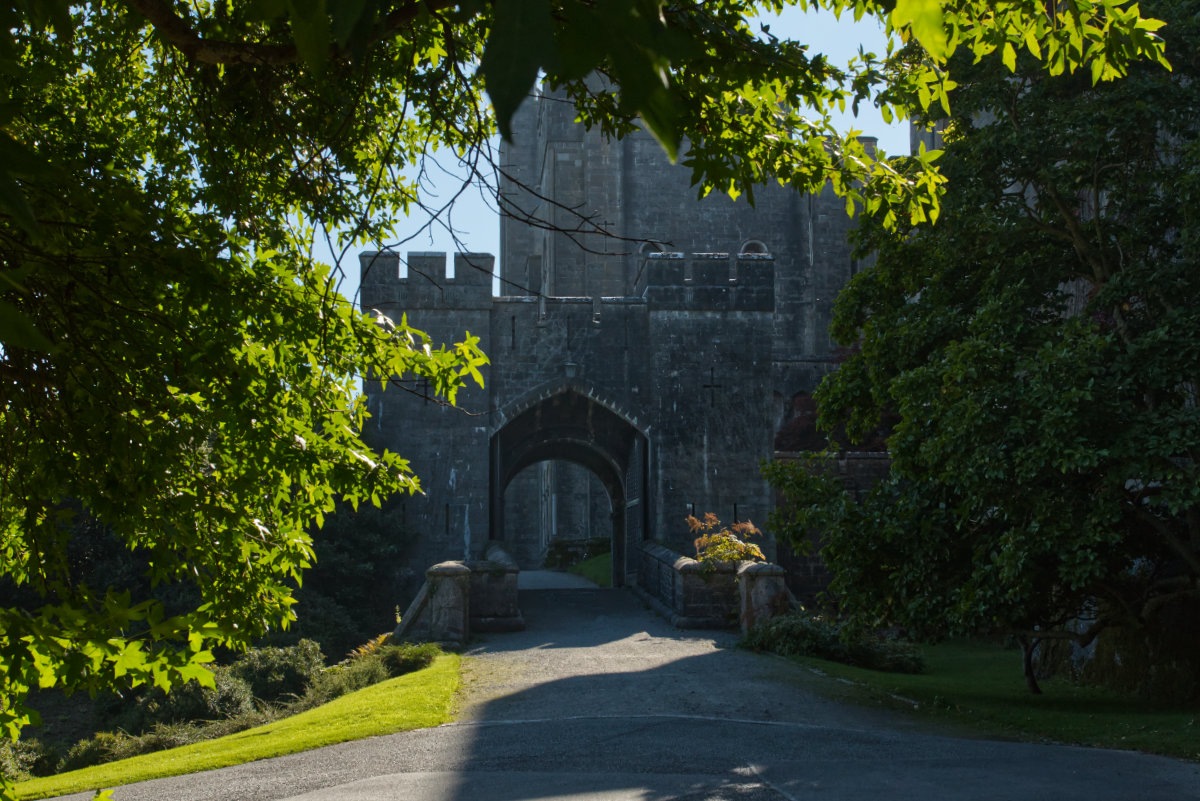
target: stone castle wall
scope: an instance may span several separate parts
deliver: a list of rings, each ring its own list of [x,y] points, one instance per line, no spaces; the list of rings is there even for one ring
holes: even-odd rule
[[[834,364],[827,330],[834,295],[857,268],[845,240],[850,224],[841,201],[828,192],[808,196],[775,184],[758,189],[755,207],[715,192],[699,200],[687,169],[670,163],[650,135],[639,132],[611,143],[573,123],[573,109],[551,97],[523,105],[514,122],[514,141],[502,144],[500,297],[492,297],[493,257],[483,254],[459,254],[450,279],[442,253],[362,253],[362,305],[397,319],[402,313],[437,342],[456,342],[468,330],[491,358],[484,388],[466,387],[455,410],[428,399],[422,387],[409,380],[382,392],[371,381],[365,384],[371,418],[366,432],[373,445],[393,449],[411,460],[426,494],[406,503],[406,521],[421,534],[414,563],[479,557],[496,537],[528,568],[551,536],[589,536],[606,525],[629,541],[614,549],[618,573],[635,571],[633,547],[645,538],[683,548],[691,540],[682,519],[689,513],[765,523],[772,498],[758,471],[759,460],[771,458],[774,432],[789,418],[797,392],[810,392]],[[513,467],[509,455],[535,441],[528,452],[547,461]],[[527,223],[531,218],[551,223],[555,230]]]

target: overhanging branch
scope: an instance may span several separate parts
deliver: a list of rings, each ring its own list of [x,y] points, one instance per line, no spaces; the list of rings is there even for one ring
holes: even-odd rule
[[[192,61],[207,64],[239,64],[282,65],[295,63],[300,59],[296,45],[207,39],[201,36],[188,20],[176,14],[171,5],[161,0],[124,0],[127,6],[150,22],[161,37]],[[379,23],[367,38],[372,42],[378,41],[409,25],[423,11],[433,13],[455,5],[454,0],[414,0],[400,5]],[[331,46],[330,57],[335,60],[345,54],[343,48]]]

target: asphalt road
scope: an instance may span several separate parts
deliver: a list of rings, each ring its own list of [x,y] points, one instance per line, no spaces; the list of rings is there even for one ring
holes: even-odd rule
[[[469,652],[461,710],[454,724],[366,740],[200,774],[148,782],[117,789],[117,801],[184,799],[191,801],[350,801],[560,801],[807,801],[821,799],[885,801],[915,800],[1180,801],[1200,798],[1200,765],[1128,752],[976,739],[935,732],[890,713],[849,707],[825,700],[812,690],[819,678],[782,660],[731,649],[732,634],[679,632],[642,607],[634,595],[622,590],[523,590],[526,632],[491,636]]]

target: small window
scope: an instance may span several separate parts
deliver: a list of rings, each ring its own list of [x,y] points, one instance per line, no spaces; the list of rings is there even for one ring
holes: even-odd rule
[[[765,244],[758,240],[749,240],[740,247],[739,254],[769,254],[769,250]]]

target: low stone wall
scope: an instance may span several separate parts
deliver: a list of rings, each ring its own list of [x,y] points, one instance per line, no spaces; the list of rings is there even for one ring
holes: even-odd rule
[[[488,549],[487,560],[451,561],[435,564],[426,571],[426,580],[392,634],[393,639],[399,641],[429,641],[455,646],[465,644],[472,631],[493,632],[524,630],[525,623],[518,607],[518,569],[515,561],[497,545]]]
[[[788,612],[798,604],[786,585],[786,572],[781,566],[772,563],[744,562],[738,567],[737,580],[739,591],[739,622],[742,633],[746,634],[758,623]]]
[[[470,582],[470,630],[474,632],[506,632],[524,630],[525,622],[518,606],[518,583],[519,569],[515,560],[505,551],[497,545],[493,545],[487,551],[486,560],[473,560],[465,563],[471,571]]]
[[[394,641],[432,641],[445,645],[460,646],[469,638],[470,570],[463,562],[447,561],[432,566],[426,570],[426,581],[402,617],[392,635]]]
[[[784,570],[776,564],[751,562],[729,563],[707,566],[690,557],[683,556],[657,543],[647,542],[641,544],[636,555],[638,580],[635,588],[646,601],[678,628],[741,628],[745,632],[757,622],[790,609],[792,601],[784,582]]]

